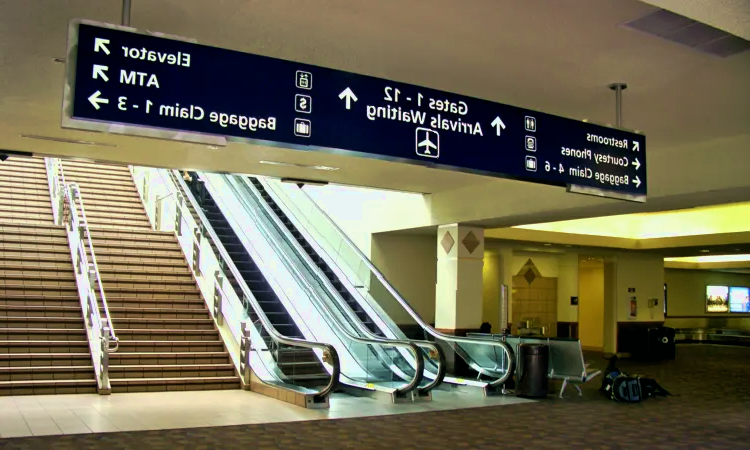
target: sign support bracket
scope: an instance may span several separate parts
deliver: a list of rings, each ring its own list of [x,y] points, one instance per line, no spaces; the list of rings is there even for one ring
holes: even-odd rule
[[[623,83],[614,83],[609,85],[609,88],[615,92],[615,103],[616,127],[621,129],[623,120],[622,119],[622,91],[627,89],[627,84]]]
[[[131,6],[131,0],[123,0],[122,3],[122,10],[121,25],[124,26],[130,26]]]

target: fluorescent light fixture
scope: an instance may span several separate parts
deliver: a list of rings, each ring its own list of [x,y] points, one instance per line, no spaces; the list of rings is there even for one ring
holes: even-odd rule
[[[45,136],[33,135],[29,135],[21,134],[20,137],[30,139],[50,141],[54,142],[81,145],[93,146],[114,147],[118,146],[114,144],[103,143],[91,141],[69,139],[65,138]]]
[[[750,262],[750,254],[740,254],[736,255],[715,255],[691,257],[679,257],[665,258],[665,261],[674,262],[699,263],[712,263],[735,262]]]
[[[306,179],[290,178],[281,178],[281,183],[288,183],[308,185],[319,186],[324,186],[328,185],[328,181],[310,180]]]
[[[340,169],[336,167],[325,166],[321,165],[307,165],[294,163],[262,160],[258,162],[261,164],[288,167],[293,167],[300,168],[317,170],[326,171],[335,171]]]

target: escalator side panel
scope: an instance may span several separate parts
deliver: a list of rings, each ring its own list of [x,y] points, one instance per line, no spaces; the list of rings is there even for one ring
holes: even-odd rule
[[[286,309],[246,250],[204,185],[196,174],[192,174],[192,179],[189,188],[205,215],[217,236],[241,274],[248,287],[275,328],[280,334],[294,338],[305,338]],[[279,368],[292,382],[303,386],[327,383],[330,376],[312,349],[304,349],[285,347],[272,347],[273,343],[265,330],[261,330],[261,335],[272,353]],[[239,285],[229,272],[229,282],[233,285],[239,298],[243,297]],[[251,320],[256,321],[257,317],[248,305],[244,305]]]

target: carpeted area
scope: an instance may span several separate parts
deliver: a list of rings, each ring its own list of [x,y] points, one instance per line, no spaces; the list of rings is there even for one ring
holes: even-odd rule
[[[620,369],[655,378],[675,395],[669,398],[649,399],[639,404],[619,404],[602,398],[597,391],[601,380],[597,379],[584,389],[584,397],[577,397],[572,388],[564,401],[553,397],[538,403],[496,407],[349,419],[206,428],[42,437],[0,440],[0,449],[149,449],[369,449],[427,449],[590,448],[594,449],[625,448],[660,449],[699,448],[734,449],[747,448],[750,442],[750,349],[722,346],[686,345],[679,347],[676,361],[653,363],[619,362]],[[592,360],[592,367],[604,369],[606,362]]]

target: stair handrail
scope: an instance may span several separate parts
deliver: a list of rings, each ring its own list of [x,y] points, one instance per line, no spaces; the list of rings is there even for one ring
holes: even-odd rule
[[[479,345],[500,348],[505,357],[508,369],[504,375],[488,383],[492,387],[502,386],[512,375],[515,363],[511,348],[504,342],[447,335],[437,330],[425,321],[388,281],[385,277],[369,259],[338,225],[314,200],[302,187],[298,188],[316,210],[339,235],[351,250],[357,254],[370,271],[413,319],[429,334],[435,338],[451,343],[458,344]],[[464,349],[453,347],[464,359],[474,360]],[[491,375],[479,367],[472,367],[479,372]]]
[[[413,354],[415,361],[415,373],[411,380],[404,386],[396,391],[405,394],[415,390],[419,389],[421,381],[424,375],[424,360],[423,353],[417,345],[411,342],[377,337],[365,338],[350,333],[337,319],[330,311],[327,306],[321,305],[325,312],[332,316],[332,320],[330,324],[336,327],[339,333],[344,335],[351,341],[366,345],[373,345],[388,346],[407,349]],[[286,264],[290,271],[300,280],[301,284],[305,291],[310,292],[311,290],[309,283],[290,260],[285,251],[277,250],[280,257]],[[274,239],[268,242],[274,247],[278,246]],[[270,220],[278,221],[278,217],[272,215]],[[318,311],[324,312],[318,307]],[[242,200],[243,196],[238,196]],[[266,203],[265,208],[269,208]]]
[[[101,281],[101,275],[98,266],[85,211],[85,207],[80,188],[77,183],[68,183],[66,187],[66,192],[70,194],[66,196],[66,200],[73,204],[77,200],[80,206],[80,210],[79,229],[82,234],[82,240],[85,238],[91,259],[92,270],[89,274],[89,279],[95,283],[98,291],[102,309],[104,310],[105,316],[105,320],[108,331],[109,346],[107,348],[108,353],[113,353],[117,351],[119,347],[119,339],[116,335],[112,321],[103,285]],[[97,313],[100,314],[99,309],[97,304]],[[71,207],[70,212],[75,211]]]
[[[216,260],[221,260],[224,265],[224,270],[228,269],[238,284],[244,297],[250,305],[264,328],[275,342],[286,345],[320,350],[326,357],[327,363],[332,367],[329,382],[324,388],[318,391],[317,396],[324,397],[332,393],[338,386],[341,372],[339,355],[334,346],[330,344],[285,336],[278,332],[268,318],[255,297],[247,286],[239,271],[208,221],[205,215],[187,186],[181,176],[177,175],[173,177],[171,181],[178,184],[193,207],[204,231],[213,242],[219,253]],[[190,217],[190,213],[184,201],[176,202],[182,214]],[[165,178],[162,172],[167,169],[154,169],[160,177]],[[174,191],[167,195],[175,193],[179,201],[181,195],[178,191]],[[166,174],[169,179],[171,171]]]
[[[365,339],[369,339],[382,345],[393,345],[398,347],[412,349],[412,345],[428,348],[426,354],[437,359],[437,370],[433,381],[417,390],[422,393],[427,393],[442,383],[445,375],[445,368],[446,362],[444,353],[441,348],[430,341],[408,340],[385,338],[371,333],[362,323],[350,307],[339,305],[342,314],[363,334]],[[309,255],[301,249],[300,245],[293,237],[290,231],[283,225],[281,218],[277,216],[268,203],[263,199],[261,194],[248,178],[244,176],[236,176],[234,177],[250,190],[258,201],[263,209],[276,226],[281,234],[286,237],[290,245],[296,252],[307,266],[317,275],[322,282],[322,287],[334,298],[339,295],[332,286],[331,281],[321,273],[311,260]],[[421,367],[423,371],[426,364],[415,361],[415,369]],[[324,302],[323,307],[328,309]]]

